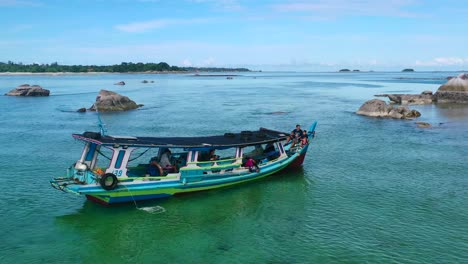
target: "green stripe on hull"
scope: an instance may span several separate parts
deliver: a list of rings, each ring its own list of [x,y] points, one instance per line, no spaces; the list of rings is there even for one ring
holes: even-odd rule
[[[213,189],[228,187],[237,184],[245,183],[251,181],[261,179],[277,172],[283,169],[289,165],[288,163],[270,172],[255,177],[237,181],[221,184],[212,185],[199,187],[190,187],[190,185],[197,185],[201,182],[193,183],[188,183],[185,185],[180,184],[180,188],[166,188],[143,190],[122,190],[114,191],[103,193],[99,195],[92,195],[88,194],[88,196],[91,196],[107,204],[111,203],[112,198],[132,198],[139,201],[138,196],[160,195],[164,195],[169,196],[177,194],[184,193],[203,191]],[[242,177],[241,175],[236,177]]]

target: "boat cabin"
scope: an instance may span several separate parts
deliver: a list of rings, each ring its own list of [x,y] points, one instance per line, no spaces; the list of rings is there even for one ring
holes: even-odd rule
[[[73,137],[85,143],[80,159],[76,162],[73,168],[79,175],[81,181],[89,183],[93,175],[85,175],[85,171],[98,175],[113,174],[121,181],[126,178],[131,179],[163,180],[168,179],[178,179],[186,181],[191,181],[208,174],[214,174],[228,176],[225,174],[237,174],[248,171],[244,165],[249,157],[254,159],[257,164],[264,164],[287,157],[289,153],[281,143],[288,138],[286,133],[261,128],[257,131],[243,131],[239,133],[227,133],[219,136],[197,137],[169,137],[161,138],[153,137],[103,136],[99,133],[91,132],[86,132],[82,134],[73,134]]]

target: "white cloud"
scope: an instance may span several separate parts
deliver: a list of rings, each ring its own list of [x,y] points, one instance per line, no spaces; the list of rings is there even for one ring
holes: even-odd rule
[[[138,33],[145,32],[164,27],[176,25],[185,25],[195,23],[203,23],[211,21],[213,19],[206,19],[196,18],[194,19],[159,19],[147,21],[130,23],[128,24],[116,25],[115,28],[120,31],[132,33]]]
[[[450,57],[439,57],[433,59],[429,61],[424,61],[418,60],[413,64],[416,66],[459,66],[468,65],[468,58]]]

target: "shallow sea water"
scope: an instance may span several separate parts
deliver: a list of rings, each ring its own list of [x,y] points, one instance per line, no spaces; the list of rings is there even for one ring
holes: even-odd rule
[[[0,162],[0,263],[153,263],[157,262],[182,263],[450,263],[468,263],[468,105],[439,105],[411,106],[423,114],[418,120],[432,123],[432,129],[418,129],[413,121],[370,118],[353,114],[361,104],[381,93],[418,93],[424,90],[436,90],[446,77],[458,73],[302,73],[265,72],[261,73],[243,73],[231,80],[220,77],[195,77],[191,75],[160,75],[116,74],[89,76],[0,76],[0,95],[23,83],[38,84],[51,91],[52,96],[43,98],[23,98],[0,96],[0,143],[2,147]],[[289,132],[298,122],[306,129],[313,121],[318,120],[317,135],[301,169],[283,172],[259,181],[228,188],[173,197],[167,199],[104,207],[87,201],[82,197],[59,192],[49,186],[48,179],[65,174],[66,168],[79,158],[82,145],[72,139],[71,134],[97,129],[96,113],[75,113],[78,108],[91,106],[100,89],[109,89],[128,96],[145,107],[124,113],[101,114],[111,135],[196,136],[257,129],[261,126]],[[126,81],[126,86],[114,86],[115,81]],[[156,81],[148,84],[140,83],[144,79]]]

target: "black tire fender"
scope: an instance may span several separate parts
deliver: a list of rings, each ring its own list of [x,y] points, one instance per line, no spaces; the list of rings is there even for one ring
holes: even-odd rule
[[[114,174],[110,173],[106,173],[101,177],[100,181],[99,181],[102,188],[106,190],[113,190],[117,187],[118,181],[117,176]],[[109,180],[112,179],[112,181]]]

